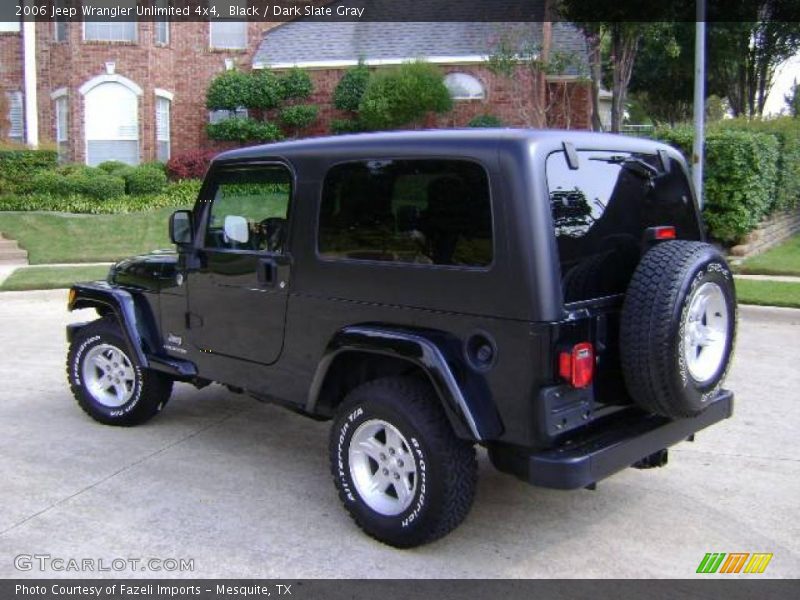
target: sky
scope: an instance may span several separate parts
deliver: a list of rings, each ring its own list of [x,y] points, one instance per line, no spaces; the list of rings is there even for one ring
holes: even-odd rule
[[[789,93],[795,79],[800,83],[800,54],[797,54],[782,65],[776,74],[775,83],[768,96],[765,108],[765,114],[778,114],[787,107],[783,96]]]

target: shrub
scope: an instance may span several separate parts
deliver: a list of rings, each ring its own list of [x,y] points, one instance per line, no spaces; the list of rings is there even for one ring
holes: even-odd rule
[[[71,189],[77,194],[101,200],[119,197],[125,195],[125,180],[121,177],[109,175],[99,169],[93,169],[94,172],[85,172],[77,171],[65,177]]]
[[[19,185],[18,190],[22,193],[37,193],[59,195],[67,196],[75,193],[74,187],[64,174],[56,171],[41,171]]]
[[[748,131],[719,129],[709,131],[706,136],[705,145],[706,165],[704,183],[704,204],[703,215],[713,237],[727,243],[734,243],[754,229],[774,204],[773,199],[778,179],[778,140],[772,135]],[[656,131],[653,136],[676,146],[687,155],[691,155],[693,132],[689,126],[674,128],[664,128]]]
[[[113,160],[109,160],[111,161],[106,161],[98,165],[97,168],[102,170],[109,174],[116,174],[127,170],[131,168],[130,166],[125,163],[119,161]],[[74,166],[72,165],[64,165],[67,166]]]
[[[280,103],[284,94],[284,89],[282,83],[275,74],[268,71],[255,71],[250,76],[250,88],[249,97],[245,98],[240,105],[249,108],[254,108],[264,110],[268,110],[277,107]]]
[[[173,180],[200,179],[204,178],[210,164],[217,152],[209,150],[195,150],[173,156],[168,162],[166,166],[169,178]]]
[[[253,141],[268,142],[281,139],[282,135],[280,130],[275,124],[248,118],[235,117],[207,125],[207,134],[210,139],[222,141],[247,142]]]
[[[333,134],[341,134],[363,132],[365,129],[362,123],[358,119],[355,118],[351,119],[333,119],[330,123],[330,129]]]
[[[313,91],[313,84],[309,75],[306,71],[298,68],[294,68],[280,77],[281,96],[283,100],[300,100],[308,98]]]
[[[206,105],[209,110],[225,110],[234,111],[242,106],[249,107],[253,100],[253,80],[250,75],[236,70],[230,70],[222,73],[213,79],[209,86],[206,96]]]
[[[300,130],[305,128],[312,124],[317,118],[319,111],[318,107],[314,105],[295,105],[283,108],[278,115],[283,125],[295,131],[295,135]]]
[[[0,191],[14,192],[19,184],[28,180],[35,174],[41,171],[56,168],[58,160],[57,152],[53,150],[32,150],[22,147],[18,148],[10,147],[8,149],[0,148]]]
[[[800,201],[800,120],[787,117],[774,118],[776,119],[762,120],[735,119],[722,121],[714,126],[721,129],[731,129],[767,133],[775,136],[779,144],[779,152],[777,164],[778,176],[776,191],[769,210],[778,210],[792,208],[798,205]]]
[[[167,184],[167,177],[164,171],[149,165],[142,165],[127,172],[124,178],[126,185],[126,193],[130,195],[143,195],[161,192]]]
[[[497,117],[493,115],[488,114],[485,114],[474,117],[468,124],[469,127],[480,128],[502,127],[503,125],[502,121]]]
[[[161,193],[143,196],[129,196],[113,198],[100,202],[93,198],[76,194],[66,195],[55,195],[43,193],[24,195],[12,195],[0,196],[0,211],[52,211],[95,214],[123,214],[148,211],[167,207],[182,208],[190,208],[195,203],[201,184],[200,180],[186,180],[169,184]]]
[[[452,108],[452,100],[444,82],[441,71],[435,66],[421,61],[416,61],[375,73],[370,79],[359,106],[360,119],[368,129],[385,129],[398,127],[409,124],[423,117],[429,112],[444,112]]]
[[[334,107],[340,110],[352,112],[356,112],[358,109],[370,78],[370,72],[368,67],[364,63],[359,63],[358,65],[349,69],[345,72],[335,88],[333,96],[333,103]]]

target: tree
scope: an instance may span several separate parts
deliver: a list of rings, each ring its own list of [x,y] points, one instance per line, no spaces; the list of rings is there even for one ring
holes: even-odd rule
[[[429,112],[446,112],[452,108],[452,101],[441,71],[434,65],[419,60],[377,72],[371,77],[359,105],[359,119],[369,130],[390,129],[410,124],[421,119]]]
[[[784,99],[789,110],[790,115],[795,118],[800,117],[800,83],[799,85],[796,78],[795,80],[789,94],[784,95]]]
[[[726,18],[729,12],[739,20],[735,22],[711,23],[708,30],[709,67],[710,85],[728,99],[733,115],[751,117],[762,116],[767,97],[773,85],[777,67],[800,50],[800,25],[795,18],[800,6],[800,0],[739,0],[736,4],[726,8]]]

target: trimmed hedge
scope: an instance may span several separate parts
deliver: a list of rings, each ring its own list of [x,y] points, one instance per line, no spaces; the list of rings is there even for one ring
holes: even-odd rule
[[[207,124],[207,134],[210,139],[222,141],[231,141],[243,143],[248,141],[267,142],[280,140],[283,136],[279,128],[273,123],[247,118],[235,117]]]
[[[468,127],[479,128],[485,128],[502,127],[503,125],[501,119],[496,116],[489,114],[485,114],[474,117],[468,124]]]
[[[159,194],[139,196],[123,196],[98,202],[95,198],[74,194],[65,196],[39,193],[21,196],[9,195],[0,197],[0,211],[51,211],[93,214],[123,214],[148,211],[166,207],[185,207],[194,205],[202,183],[198,180],[184,180],[170,184]]]
[[[100,169],[80,166],[76,169],[56,171],[41,171],[18,185],[18,190],[23,193],[42,194],[59,196],[78,195],[89,197],[98,200],[103,200],[124,196],[126,183],[122,177],[111,175]]]
[[[706,162],[704,184],[704,218],[714,238],[727,243],[735,243],[756,227],[775,205],[776,189],[778,177],[779,145],[777,138],[770,134],[729,129],[712,129],[706,133],[705,148]],[[653,136],[678,148],[688,157],[692,154],[693,130],[687,126],[657,129]]]
[[[0,193],[14,192],[18,183],[26,180],[41,171],[55,168],[58,163],[58,156],[56,150],[33,150],[22,148],[18,149],[14,148],[9,149],[3,148],[0,151]]]
[[[358,111],[360,103],[365,91],[370,78],[370,70],[363,62],[346,70],[339,81],[333,93],[333,104],[335,108],[343,111],[354,112]]]
[[[140,167],[132,169],[125,177],[126,187],[126,193],[130,195],[140,195],[155,194],[161,192],[167,184],[167,176],[163,169],[157,166],[147,165],[143,165]]]

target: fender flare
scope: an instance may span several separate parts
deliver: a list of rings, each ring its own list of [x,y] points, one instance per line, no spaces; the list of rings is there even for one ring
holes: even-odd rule
[[[160,337],[156,320],[148,302],[144,301],[139,295],[105,282],[98,282],[75,284],[70,290],[68,311],[87,308],[103,308],[111,311],[119,322],[124,336],[129,346],[135,354],[138,362],[142,367],[161,371],[179,378],[191,378],[197,375],[197,370],[193,363],[162,356],[160,352]],[[70,342],[77,330],[86,325],[86,322],[67,326],[67,337]]]
[[[337,332],[330,341],[313,377],[306,406],[306,413],[315,414],[321,390],[334,359],[345,352],[363,352],[383,355],[404,360],[422,369],[430,380],[457,435],[465,439],[479,441],[495,439],[503,432],[503,426],[483,375],[470,368],[462,357],[461,343],[457,339],[439,332],[401,329],[378,325],[358,325],[345,327]]]

